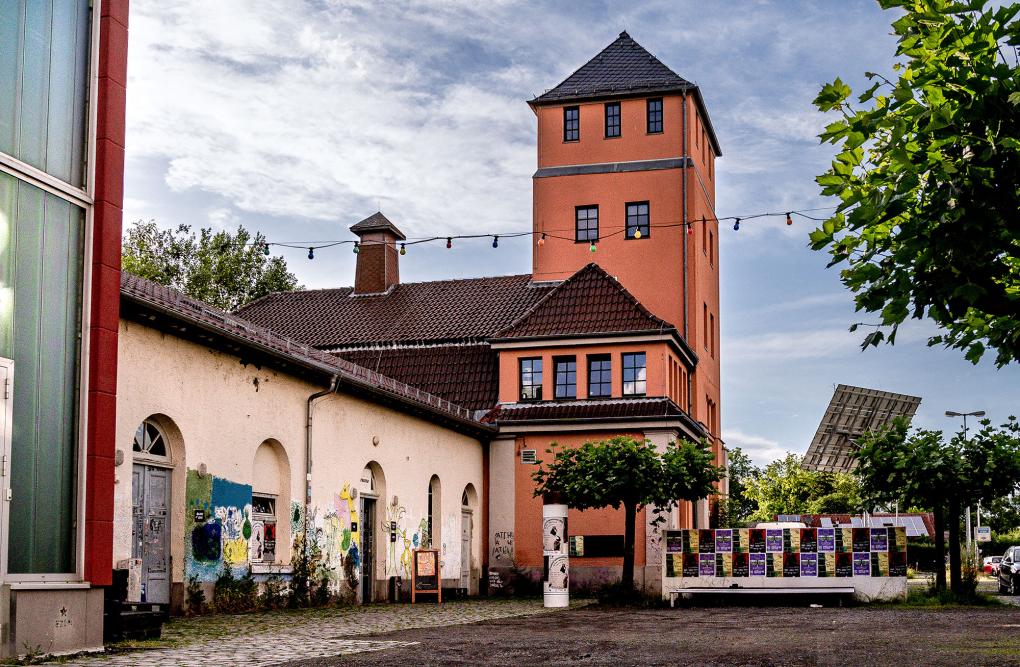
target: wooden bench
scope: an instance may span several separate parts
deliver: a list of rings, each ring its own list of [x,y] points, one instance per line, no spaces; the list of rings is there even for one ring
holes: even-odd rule
[[[805,595],[824,595],[851,596],[856,592],[853,586],[845,587],[830,586],[826,587],[783,587],[779,586],[769,587],[702,587],[686,587],[674,588],[669,591],[670,601],[670,606],[674,607],[677,599],[681,596],[688,597],[701,594],[718,595]]]

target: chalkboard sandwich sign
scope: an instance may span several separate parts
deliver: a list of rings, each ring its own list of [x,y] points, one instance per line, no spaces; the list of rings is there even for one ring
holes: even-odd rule
[[[412,570],[412,585],[411,590],[412,604],[415,603],[415,599],[418,594],[437,594],[437,602],[442,603],[441,582],[438,550],[430,549],[417,549],[413,551]]]

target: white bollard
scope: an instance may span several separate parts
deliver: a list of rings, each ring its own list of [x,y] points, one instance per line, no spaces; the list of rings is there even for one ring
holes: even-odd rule
[[[564,504],[545,504],[543,508],[543,528],[542,533],[544,564],[543,589],[545,607],[567,607],[569,603],[569,552],[567,530],[567,521],[568,507]]]

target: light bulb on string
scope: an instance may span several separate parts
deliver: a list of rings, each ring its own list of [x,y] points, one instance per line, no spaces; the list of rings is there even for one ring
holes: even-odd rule
[[[597,251],[596,241],[592,240],[590,243],[589,251],[593,253]]]
[[[452,237],[447,237],[446,247],[447,249],[451,249],[452,247]]]
[[[263,243],[262,247],[262,251],[265,256],[269,256],[271,253],[270,247],[268,243]]]
[[[642,238],[642,234],[640,230],[641,229],[637,229],[634,234],[634,238],[637,239],[638,239]]]
[[[399,254],[402,255],[406,255],[406,248],[405,244],[402,243],[400,249]]]
[[[498,248],[498,235],[497,235],[493,237],[492,247],[494,248]]]
[[[686,225],[687,228],[687,232],[688,236],[692,236],[694,233],[693,223],[688,222]]]
[[[353,251],[354,254],[359,254],[360,250],[360,243],[358,242],[354,242]]]
[[[540,238],[537,243],[538,246],[544,246],[546,241],[546,234],[544,233],[543,232]]]
[[[736,218],[733,226],[733,230],[735,231],[739,231],[740,225],[740,218]]]
[[[307,258],[310,260],[314,260],[314,248],[309,246]]]
[[[793,221],[791,216],[791,212],[787,212],[786,215],[786,224],[789,226],[793,224]]]

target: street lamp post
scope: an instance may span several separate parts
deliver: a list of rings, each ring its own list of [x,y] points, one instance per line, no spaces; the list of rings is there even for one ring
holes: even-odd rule
[[[983,417],[986,411],[980,410],[964,413],[953,411],[946,411],[945,414],[948,417],[962,417],[964,434],[966,440],[968,432],[967,417]],[[972,551],[972,547],[971,506],[966,507],[966,541],[968,553]],[[958,517],[955,519],[958,521]]]

